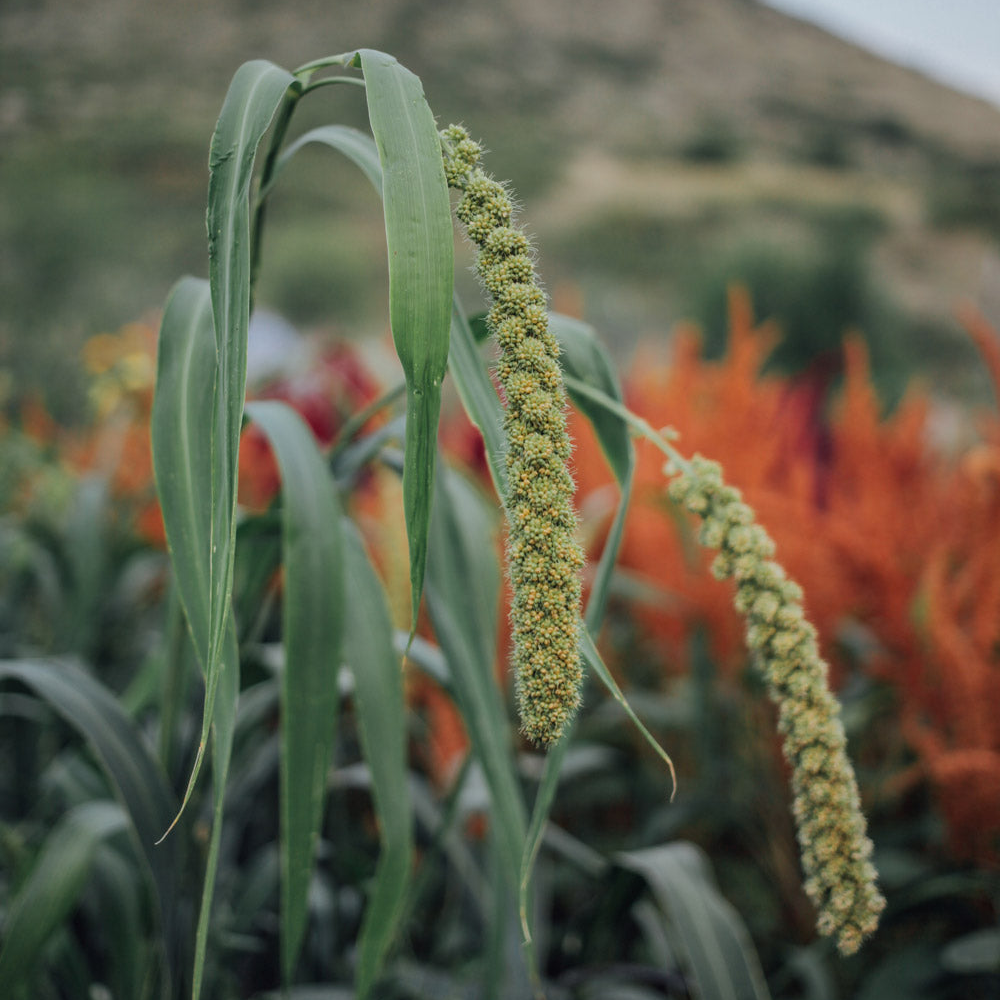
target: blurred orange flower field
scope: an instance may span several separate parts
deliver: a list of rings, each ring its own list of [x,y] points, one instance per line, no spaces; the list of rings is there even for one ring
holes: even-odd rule
[[[896,696],[901,732],[939,797],[955,857],[994,865],[1000,862],[1000,424],[996,412],[978,415],[975,437],[952,454],[933,445],[934,405],[926,391],[914,387],[891,415],[883,416],[872,382],[864,342],[854,335],[843,344],[843,386],[827,417],[810,381],[769,375],[763,369],[777,332],[754,324],[748,296],[737,290],[731,294],[729,351],[718,364],[701,359],[697,331],[681,329],[667,355],[650,347],[634,362],[625,387],[626,403],[654,426],[668,425],[679,431],[681,449],[718,460],[777,542],[779,560],[804,589],[806,612],[817,627],[837,688],[853,670],[887,683]],[[714,580],[707,568],[712,556],[700,548],[665,496],[661,454],[640,443],[635,489],[619,563],[663,592],[663,607],[637,604],[633,612],[660,647],[665,670],[684,670],[693,631],[705,631],[716,664],[732,673],[746,663],[741,622],[733,610],[730,588]],[[588,427],[577,419],[577,478],[582,508],[612,482]],[[1000,392],[1000,339],[973,310],[962,315]]]

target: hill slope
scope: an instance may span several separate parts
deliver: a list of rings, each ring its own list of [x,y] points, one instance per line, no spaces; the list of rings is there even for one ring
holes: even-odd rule
[[[0,219],[0,342],[11,359],[20,332],[79,336],[125,320],[160,300],[179,270],[201,272],[206,143],[228,81],[240,61],[261,56],[287,66],[358,45],[386,49],[419,74],[440,120],[462,119],[492,150],[490,169],[512,180],[540,242],[551,289],[575,282],[590,314],[625,341],[637,332],[662,332],[691,305],[682,293],[693,271],[766,241],[797,251],[821,223],[822,242],[861,225],[872,272],[923,327],[947,324],[954,298],[981,290],[983,261],[994,261],[1000,224],[1000,111],[750,0],[549,0],[303,1],[292,8],[248,0],[180,0],[167,8],[124,0],[9,0],[0,9],[0,165],[4,181]],[[302,194],[287,197],[287,228],[275,230],[274,300],[305,323],[329,314],[332,302],[304,286],[316,268],[349,267],[339,302],[379,278],[334,255],[310,264],[331,220],[315,223],[316,198],[345,212],[365,247],[381,239],[367,201],[354,211],[357,189],[332,190],[326,163],[302,168]],[[602,243],[613,259],[609,267],[599,265]],[[382,323],[358,308],[362,323]]]

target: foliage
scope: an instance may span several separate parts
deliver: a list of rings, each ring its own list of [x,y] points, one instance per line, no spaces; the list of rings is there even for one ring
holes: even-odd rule
[[[541,312],[560,351],[575,438],[576,495],[588,552],[579,654],[612,696],[602,700],[588,679],[578,719],[543,757],[521,738],[509,715],[505,615],[531,574],[502,575],[500,510],[529,451],[512,456],[502,413],[520,384],[507,371],[499,394],[473,320],[451,296],[452,233],[441,142],[416,78],[385,54],[364,50],[309,64],[292,74],[258,61],[236,73],[211,146],[210,280],[181,279],[161,319],[154,401],[150,329],[137,325],[87,344],[95,425],[70,436],[35,406],[3,438],[3,458],[18,473],[3,520],[0,828],[2,835],[0,990],[5,996],[258,997],[529,997],[877,995],[906,980],[933,996],[992,989],[994,829],[964,808],[999,751],[988,710],[996,622],[990,538],[994,429],[955,466],[926,450],[927,403],[916,398],[882,420],[859,343],[847,341],[843,408],[830,425],[798,379],[761,374],[770,336],[753,331],[746,300],[734,297],[728,348],[718,363],[702,361],[690,332],[678,334],[673,362],[639,362],[623,394],[608,356],[586,324]],[[634,430],[689,466],[652,426],[679,426],[685,449],[721,458],[798,579],[839,687],[864,801],[875,807],[872,832],[889,902],[887,929],[849,963],[812,939],[815,920],[802,893],[783,767],[725,589],[703,571],[678,507],[668,502],[660,457],[631,444]],[[294,156],[308,143],[344,154],[383,196],[396,383],[375,378],[356,352],[342,345],[245,396],[249,325],[269,196]],[[494,328],[528,319],[525,288],[490,287],[493,266],[522,267],[497,241],[499,201],[487,184],[479,206],[459,213],[496,258],[485,265]],[[373,135],[330,125],[285,142],[298,103],[318,88],[363,86]],[[906,548],[925,523],[955,523],[925,565]],[[656,739],[677,750],[680,790],[670,803],[669,764]],[[941,699],[933,671],[959,678]],[[946,517],[954,498],[969,506],[970,519]],[[949,836],[921,843],[941,815]]]

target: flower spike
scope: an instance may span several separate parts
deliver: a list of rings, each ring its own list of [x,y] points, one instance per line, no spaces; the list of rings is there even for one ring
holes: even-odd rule
[[[577,539],[577,517],[573,502],[574,484],[567,464],[572,448],[567,429],[565,392],[557,342],[548,327],[546,301],[536,279],[529,241],[522,230],[512,225],[513,206],[506,189],[477,166],[482,150],[460,126],[451,126],[442,133],[446,177],[450,186],[463,193],[455,212],[478,249],[476,270],[493,303],[486,320],[501,349],[496,371],[506,399],[505,431],[508,484],[504,501],[508,522],[507,561],[513,596],[511,613],[517,697],[523,732],[531,741],[547,747],[559,740],[579,707],[582,670],[578,648],[583,554]]]

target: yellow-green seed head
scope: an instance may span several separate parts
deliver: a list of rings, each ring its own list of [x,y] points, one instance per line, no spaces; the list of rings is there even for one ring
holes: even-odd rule
[[[508,405],[505,419],[507,486],[504,502],[509,526],[507,550],[508,571],[513,590],[511,616],[514,649],[515,685],[523,732],[533,742],[547,746],[559,740],[579,707],[582,671],[578,649],[583,553],[576,539],[577,518],[573,503],[573,482],[567,464],[572,449],[565,417],[566,396],[559,364],[559,346],[549,330],[545,298],[536,280],[528,238],[512,224],[513,206],[506,189],[477,166],[482,152],[461,127],[451,126],[441,134],[448,185],[464,193],[455,211],[478,250],[476,269],[493,303],[486,319],[501,351],[495,370]]]
[[[719,551],[711,568],[718,579],[736,578],[735,607],[747,621],[747,639],[778,709],[784,752],[792,768],[793,808],[805,877],[803,886],[818,912],[817,930],[834,938],[841,953],[851,954],[874,931],[885,902],[876,885],[876,873],[869,859],[873,848],[867,834],[855,777],[846,753],[846,739],[837,704],[827,685],[828,668],[819,653],[815,628],[803,617],[801,589],[772,558],[775,546],[737,490],[722,483],[721,467],[698,456],[668,486],[669,497],[703,519],[700,541]]]

